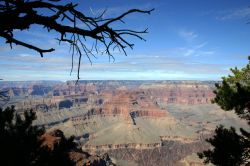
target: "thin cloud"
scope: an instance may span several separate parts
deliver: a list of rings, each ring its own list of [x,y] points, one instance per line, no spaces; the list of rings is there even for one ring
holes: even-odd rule
[[[146,55],[136,55],[128,57],[118,62],[112,63],[100,63],[91,65],[81,65],[81,73],[80,75],[82,79],[148,79],[202,79],[209,75],[212,76],[206,78],[213,79],[219,79],[220,75],[227,74],[226,69],[230,68],[226,65],[220,64],[210,64],[193,61],[189,59],[181,59],[177,57],[173,57],[165,55]],[[69,77],[70,70],[70,66],[63,65],[59,65],[52,63],[44,63],[42,64],[38,62],[30,64],[14,64],[6,62],[0,66],[0,71],[4,71],[3,68],[8,68],[8,72],[0,72],[0,75],[9,80],[13,80],[19,77],[19,80],[22,79],[32,78],[32,76],[37,79],[45,79],[48,75],[48,79],[53,79],[50,76],[54,75],[61,80],[72,79],[76,78],[73,76]],[[28,58],[28,55],[23,57]],[[150,68],[147,66],[153,66]]]
[[[196,32],[192,31],[184,30],[180,30],[179,32],[178,30],[178,35],[182,38],[187,42],[187,44],[186,46],[177,48],[175,51],[177,54],[185,56],[204,56],[213,55],[215,53],[214,51],[205,49],[205,47],[207,44],[207,42],[201,42],[197,39],[199,36]]]
[[[121,15],[122,13],[127,11],[133,8],[139,8],[137,9],[147,10],[161,6],[161,4],[148,2],[149,3],[145,3],[136,5],[128,5],[118,6],[106,7],[98,8],[90,7],[88,12],[90,12],[90,14],[96,17],[101,16],[99,15],[103,14],[103,18],[107,18]],[[103,13],[104,11],[104,15]],[[130,15],[129,17],[131,17]]]
[[[34,55],[23,53],[18,55],[21,57],[32,57]]]
[[[205,56],[214,55],[216,52],[212,50],[208,50],[204,48],[206,44],[204,43],[200,43],[202,44],[192,45],[193,46],[180,47],[173,50],[172,53],[176,55],[191,56],[197,56],[195,57],[201,56]]]
[[[190,42],[197,38],[198,37],[198,33],[197,35],[194,31],[180,30],[178,33],[179,36],[185,40],[189,42]]]
[[[198,49],[205,47],[207,44],[206,42],[203,43],[195,45],[195,48]]]
[[[250,8],[240,8],[242,9],[233,10],[226,12],[225,13],[223,16],[217,16],[217,19],[220,20],[224,20],[239,19],[246,18],[250,17]]]

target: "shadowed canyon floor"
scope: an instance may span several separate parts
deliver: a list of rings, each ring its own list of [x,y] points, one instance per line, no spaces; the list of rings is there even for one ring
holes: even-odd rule
[[[2,90],[6,90],[11,99],[4,106],[15,104],[17,109],[21,112],[28,108],[33,108],[37,113],[38,118],[35,125],[45,125],[49,132],[59,128],[67,136],[76,135],[76,140],[83,150],[91,154],[103,154],[108,153],[117,165],[135,165],[142,166],[175,165],[179,166],[194,165],[202,165],[202,161],[194,154],[210,147],[205,143],[205,139],[213,135],[213,131],[218,123],[227,126],[247,127],[246,123],[230,112],[224,112],[217,106],[210,102],[213,97],[214,82],[182,81],[80,81],[77,85],[72,82],[63,83],[59,82],[2,82],[0,86]]]

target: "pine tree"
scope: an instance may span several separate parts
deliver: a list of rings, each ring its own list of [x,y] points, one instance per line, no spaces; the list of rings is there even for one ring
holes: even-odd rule
[[[68,155],[68,151],[77,148],[73,141],[74,137],[67,139],[61,131],[57,131],[55,136],[60,136],[60,142],[53,145],[53,149],[49,148],[48,146],[44,145],[44,139],[41,139],[45,132],[44,127],[40,126],[35,126],[31,124],[36,118],[36,114],[32,110],[26,111],[22,114],[16,112],[14,106],[8,107],[4,110],[0,109],[0,161],[1,165],[12,166],[20,165],[21,166],[29,166],[33,165],[40,166],[61,165],[64,166],[73,165]]]
[[[239,133],[232,127],[229,129],[224,128],[222,125],[216,128],[214,137],[206,140],[211,144],[213,148],[198,154],[199,158],[205,158],[204,163],[212,163],[218,166],[229,166],[250,165],[250,133],[247,131],[241,128]],[[216,96],[213,101],[213,102],[218,104],[223,110],[228,111],[233,111],[241,118],[245,119],[250,126],[250,57],[249,62],[244,68],[240,69],[236,68],[232,69],[231,68],[232,74],[227,77],[222,77],[223,80],[221,84],[216,84],[216,89],[214,92]]]

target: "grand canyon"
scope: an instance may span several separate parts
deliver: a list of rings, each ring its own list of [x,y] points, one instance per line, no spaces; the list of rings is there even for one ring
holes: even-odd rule
[[[37,119],[33,125],[44,125],[49,133],[58,129],[64,132],[66,137],[75,136],[75,141],[82,150],[87,152],[92,155],[99,155],[108,154],[114,164],[122,166],[162,166],[167,165],[172,166],[196,166],[203,165],[202,161],[195,154],[211,147],[204,141],[213,135],[214,128],[220,124],[227,126],[233,126],[247,128],[246,122],[238,118],[234,113],[222,111],[217,105],[210,103],[216,94],[213,93],[215,81],[79,81],[76,83],[73,81],[62,82],[56,81],[42,81],[4,82],[0,82],[0,89],[6,93],[9,99],[5,101],[0,101],[3,108],[14,104],[19,114],[28,109],[32,109],[36,111]]]

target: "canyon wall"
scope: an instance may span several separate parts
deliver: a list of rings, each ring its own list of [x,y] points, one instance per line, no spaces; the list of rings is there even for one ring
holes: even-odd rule
[[[8,91],[11,100],[8,104],[14,104],[18,110],[24,110],[28,108],[33,108],[37,113],[38,119],[35,123],[40,125],[45,124],[48,130],[60,129],[67,135],[76,135],[76,141],[81,145],[83,150],[91,153],[100,155],[106,153],[116,159],[130,161],[135,163],[140,166],[152,166],[175,165],[176,162],[191,154],[208,148],[204,141],[205,137],[200,131],[206,128],[207,122],[184,122],[183,118],[197,115],[194,113],[186,111],[184,117],[179,119],[175,116],[175,112],[170,112],[166,106],[173,104],[180,105],[184,107],[197,105],[210,104],[211,99],[213,99],[214,82],[180,81],[81,81],[77,84],[69,81],[65,83],[45,84],[37,84],[33,83],[7,87],[4,83],[3,88]],[[214,119],[211,118],[209,124],[214,123]]]

